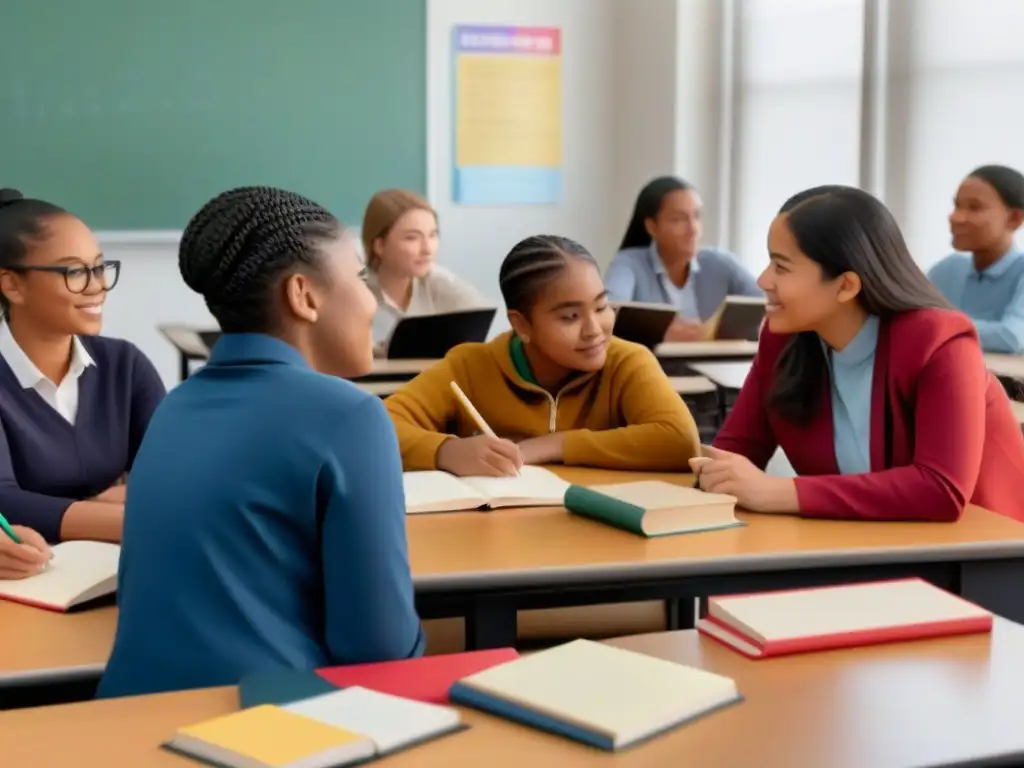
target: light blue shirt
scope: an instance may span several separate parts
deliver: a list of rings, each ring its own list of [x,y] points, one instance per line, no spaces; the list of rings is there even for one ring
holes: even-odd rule
[[[649,247],[624,249],[616,255],[607,269],[604,278],[609,297],[615,301],[632,301],[669,304],[678,308],[680,317],[705,321],[713,315],[727,295],[763,296],[754,278],[734,254],[711,248],[700,249],[691,262],[690,271],[686,284],[680,288],[672,282],[653,242]]]
[[[972,257],[962,254],[952,254],[934,265],[927,276],[949,301],[973,320],[979,335],[981,345],[986,352],[1024,354],[1024,257],[1024,253],[1012,247],[1007,253],[991,266],[980,272],[975,269]]]
[[[872,384],[879,323],[878,317],[871,315],[858,333],[842,351],[832,350],[822,342],[828,362],[830,375],[835,454],[840,473],[846,475],[871,472],[870,451],[870,433]]]

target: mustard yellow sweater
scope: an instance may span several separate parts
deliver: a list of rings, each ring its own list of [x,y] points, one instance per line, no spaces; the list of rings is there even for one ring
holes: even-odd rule
[[[663,372],[656,358],[644,347],[616,338],[611,340],[605,365],[601,370],[575,378],[554,396],[519,374],[510,350],[511,333],[505,333],[489,342],[462,344],[384,401],[396,428],[405,471],[436,469],[436,451],[448,437],[470,437],[478,431],[453,394],[449,383],[455,380],[497,435],[515,442],[555,432],[564,433],[564,464],[614,469],[660,471],[689,471],[687,460],[699,454],[699,436],[692,415]]]

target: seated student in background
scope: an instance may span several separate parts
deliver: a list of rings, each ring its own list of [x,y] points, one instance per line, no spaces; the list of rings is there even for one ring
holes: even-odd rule
[[[206,204],[189,223],[180,245],[180,268],[186,284],[201,295],[223,331],[205,367],[174,389],[156,413],[136,462],[129,491],[118,591],[119,619],[113,652],[99,691],[103,697],[237,683],[246,672],[274,668],[302,669],[405,658],[421,654],[425,641],[415,609],[407,549],[401,465],[393,427],[380,400],[339,377],[365,374],[372,368],[371,328],[375,305],[353,245],[331,213],[298,195],[272,188],[250,187],[228,191]]]
[[[405,470],[441,469],[457,475],[513,475],[521,465],[558,463],[633,470],[685,470],[688,458],[697,454],[699,442],[695,421],[648,349],[611,336],[614,318],[596,262],[583,246],[565,237],[533,236],[518,243],[505,258],[500,270],[500,286],[513,330],[483,344],[462,344],[385,401],[394,421]],[[461,406],[449,385],[456,382],[498,437],[477,435],[477,425]]]
[[[15,525],[10,527],[20,540],[20,544],[0,531],[0,580],[22,579],[36,574],[43,570],[50,560],[51,552],[47,543],[36,531],[22,526]]]
[[[619,251],[607,269],[604,278],[611,300],[669,304],[678,308],[680,314],[666,332],[665,341],[691,341],[705,338],[704,322],[712,317],[727,295],[761,296],[756,280],[734,255],[717,249],[700,247],[702,202],[698,193],[690,184],[675,177],[660,177],[652,181],[641,190]]]
[[[379,345],[384,342],[397,320],[407,316],[446,313],[490,305],[475,288],[435,262],[439,239],[437,216],[425,199],[412,192],[398,189],[380,191],[372,197],[365,211],[362,228],[362,239],[369,270],[367,281],[379,304],[374,324],[374,342]]]
[[[0,190],[0,302],[5,318],[0,327],[0,509],[10,522],[30,526],[49,541],[76,539],[120,541],[124,510],[124,477],[131,467],[152,413],[166,392],[152,363],[131,342],[99,336],[106,293],[117,284],[120,262],[105,260],[96,239],[82,221],[51,203],[24,198],[16,190]]]
[[[756,512],[780,512],[822,518],[955,521],[969,502],[1024,521],[1024,438],[1000,383],[986,370],[975,329],[967,317],[951,308],[914,263],[896,222],[883,204],[862,190],[837,186],[810,189],[791,198],[771,225],[768,240],[771,263],[758,279],[768,298],[767,322],[752,369],[708,456],[692,461],[703,489],[735,495],[743,507]],[[782,448],[799,476],[795,479],[768,476],[762,471],[777,447]]]
[[[973,319],[984,351],[1019,354],[1024,353],[1024,253],[1014,243],[1014,235],[1024,222],[1024,174],[1004,166],[991,165],[977,168],[960,184],[949,219],[953,247],[960,252],[946,257],[932,267],[928,276],[950,302]]]

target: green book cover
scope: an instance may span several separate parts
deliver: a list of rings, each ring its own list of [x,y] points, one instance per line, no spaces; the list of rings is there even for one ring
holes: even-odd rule
[[[657,533],[649,533],[645,530],[644,519],[647,510],[637,505],[612,497],[593,488],[572,484],[565,493],[564,504],[570,513],[595,520],[646,537],[652,537],[744,526],[743,522],[734,519],[721,524],[710,525],[685,526],[681,528]]]

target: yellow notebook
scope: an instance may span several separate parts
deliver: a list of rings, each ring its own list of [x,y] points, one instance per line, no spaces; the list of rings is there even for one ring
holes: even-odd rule
[[[275,706],[263,705],[224,716],[180,729],[167,747],[207,762],[234,768],[325,768],[372,757],[376,752],[374,743],[370,738]]]
[[[459,711],[455,708],[411,700],[356,686],[345,688],[281,706],[261,705],[180,729],[164,747],[204,762],[227,768],[324,768],[347,765],[388,754],[463,728]]]

